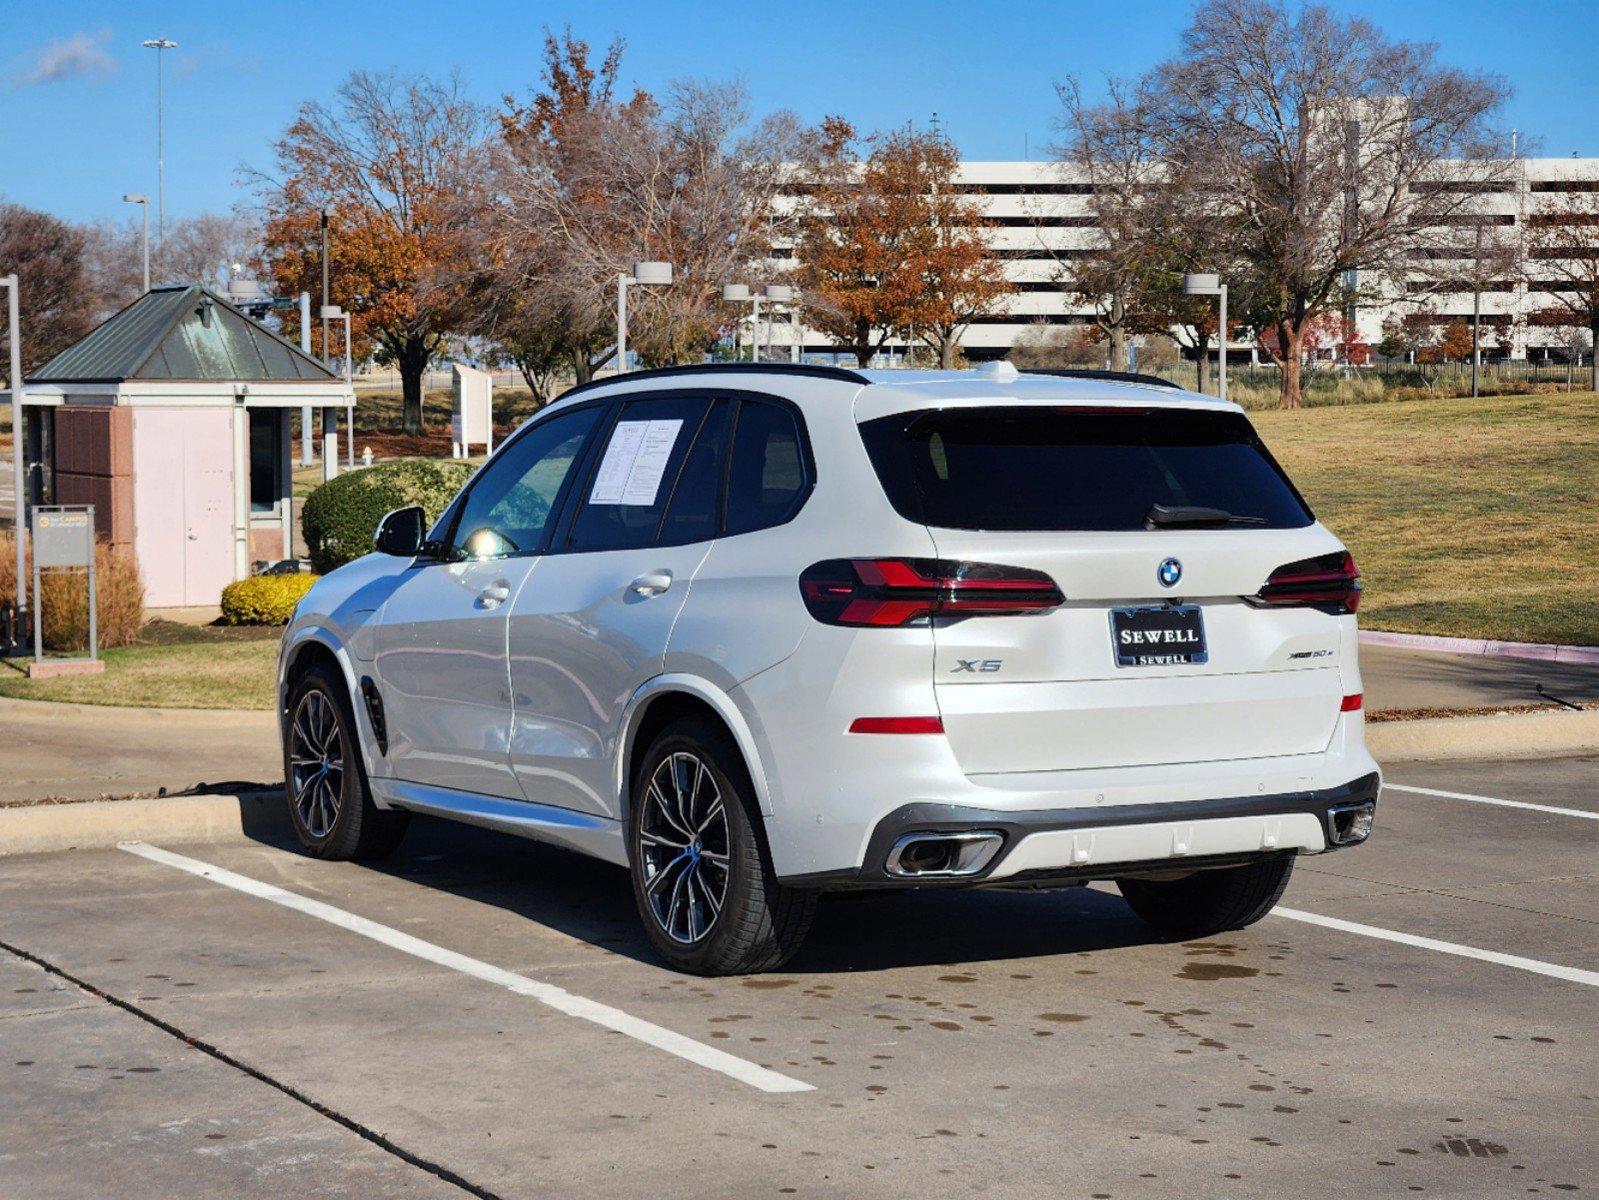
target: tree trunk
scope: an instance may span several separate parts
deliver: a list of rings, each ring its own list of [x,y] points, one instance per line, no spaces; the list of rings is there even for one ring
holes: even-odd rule
[[[1590,359],[1591,375],[1591,386],[1594,391],[1599,392],[1599,314],[1595,314],[1591,321],[1590,331],[1591,335]]]
[[[871,345],[870,326],[869,322],[863,319],[856,321],[854,329],[855,334],[854,343],[851,348],[857,360],[857,366],[864,369],[868,367],[875,353],[875,348]]]
[[[421,434],[424,428],[423,383],[429,357],[428,346],[422,338],[411,337],[405,341],[398,356],[398,362],[402,385],[402,428],[406,434]]]
[[[1124,325],[1117,323],[1108,328],[1110,369],[1116,371],[1125,371],[1127,367],[1127,333]]]
[[[1207,339],[1197,338],[1196,345],[1197,389],[1202,395],[1209,392],[1210,380],[1209,344]]]
[[[936,335],[936,341],[938,348],[940,369],[951,370],[955,368],[956,348],[956,340],[952,330],[940,330]]]
[[[1282,321],[1278,327],[1282,358],[1282,375],[1280,389],[1280,406],[1285,409],[1296,409],[1301,407],[1301,383],[1302,349],[1304,334],[1304,324],[1294,325]]]

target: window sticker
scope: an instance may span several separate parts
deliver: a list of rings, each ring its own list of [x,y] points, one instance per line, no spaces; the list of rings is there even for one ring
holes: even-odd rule
[[[682,419],[618,422],[600,464],[589,499],[589,504],[654,506],[670,458],[683,424]]]

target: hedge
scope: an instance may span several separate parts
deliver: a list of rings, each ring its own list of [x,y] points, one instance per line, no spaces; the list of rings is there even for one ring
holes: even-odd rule
[[[144,590],[137,564],[131,553],[113,550],[107,540],[98,540],[95,547],[97,637],[99,649],[131,645],[144,625]],[[47,649],[79,652],[87,648],[88,605],[85,573],[78,571],[45,570],[41,574],[40,620],[42,641]],[[15,544],[9,536],[0,536],[0,608],[15,604]],[[31,588],[31,549],[27,557],[28,584]]]
[[[228,625],[285,625],[292,616],[297,603],[320,577],[312,574],[299,573],[295,574],[262,574],[232,583],[223,589],[221,597],[222,620]]]
[[[430,526],[475,470],[467,462],[448,460],[398,460],[343,474],[315,488],[306,499],[302,516],[302,527],[314,571],[324,574],[371,551],[376,526],[386,512],[411,505],[422,505]]]

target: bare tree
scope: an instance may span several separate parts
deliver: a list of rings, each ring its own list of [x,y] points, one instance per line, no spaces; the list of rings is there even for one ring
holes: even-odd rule
[[[22,365],[24,373],[32,371],[88,333],[94,324],[94,312],[85,285],[84,255],[86,239],[82,230],[53,216],[13,204],[0,204],[0,275],[16,274],[19,278]]]
[[[1185,180],[1166,169],[1141,85],[1110,79],[1104,102],[1088,103],[1078,81],[1071,78],[1056,87],[1063,108],[1056,124],[1063,140],[1054,149],[1060,179],[1089,187],[1086,209],[1092,221],[1090,244],[1084,252],[1064,255],[1042,238],[1046,250],[1056,255],[1057,278],[1092,311],[1094,325],[1105,335],[1111,367],[1125,369],[1129,335],[1150,329],[1150,317],[1159,305],[1154,297],[1171,257],[1174,213],[1182,206],[1178,194]],[[1045,228],[1040,205],[1039,226]]]
[[[1146,82],[1146,108],[1165,171],[1197,181],[1190,195],[1209,195],[1210,203],[1190,207],[1187,215],[1237,238],[1237,253],[1257,278],[1270,312],[1271,352],[1282,367],[1281,403],[1298,407],[1304,333],[1317,316],[1343,298],[1349,271],[1403,279],[1422,230],[1448,221],[1511,176],[1512,160],[1502,152],[1506,140],[1489,122],[1509,93],[1502,79],[1439,65],[1432,45],[1389,40],[1369,21],[1341,16],[1318,4],[1292,8],[1266,0],[1207,0],[1184,33],[1182,53],[1157,67]]]
[[[1546,294],[1550,301],[1533,317],[1537,323],[1587,330],[1590,344],[1599,345],[1599,190],[1544,195],[1545,202],[1528,214],[1526,235],[1528,243],[1529,289]],[[1592,364],[1591,386],[1599,391],[1599,355]]]
[[[260,226],[244,213],[204,213],[194,216],[169,220],[166,236],[160,247],[152,245],[152,284],[196,283],[215,288],[225,287],[231,266],[256,263],[262,254]],[[86,284],[93,298],[97,317],[104,319],[139,296],[142,288],[142,228],[136,220],[103,220],[84,228]]]

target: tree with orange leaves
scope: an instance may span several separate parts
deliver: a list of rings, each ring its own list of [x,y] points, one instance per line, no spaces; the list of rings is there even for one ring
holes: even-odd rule
[[[471,248],[467,235],[478,207],[478,165],[487,124],[484,111],[462,95],[458,81],[356,71],[340,87],[332,104],[308,100],[276,145],[277,177],[252,171],[264,209],[264,267],[281,293],[321,293],[321,212],[330,220],[329,302],[349,310],[358,355],[367,347],[401,373],[404,430],[419,433],[423,422],[422,381],[428,362],[463,321]]]

